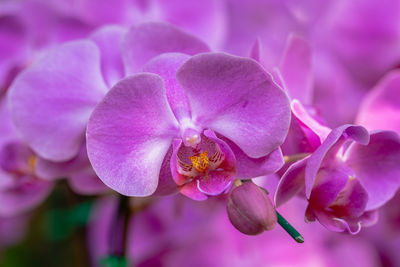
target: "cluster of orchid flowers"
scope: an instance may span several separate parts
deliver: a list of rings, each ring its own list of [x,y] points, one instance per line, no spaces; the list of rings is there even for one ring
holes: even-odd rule
[[[285,219],[275,210],[297,195],[309,203],[304,211],[306,222],[317,221],[331,231],[356,234],[365,226],[373,225],[378,219],[378,210],[394,196],[400,185],[400,108],[400,73],[394,70],[382,80],[363,102],[356,124],[344,124],[330,129],[312,101],[313,90],[312,47],[306,37],[291,33],[278,63],[266,62],[261,39],[256,39],[247,56],[238,56],[225,51],[219,52],[191,33],[167,22],[144,22],[128,28],[118,25],[102,26],[83,39],[67,41],[43,52],[33,61],[22,66],[8,62],[7,75],[13,79],[2,79],[0,141],[0,217],[15,216],[28,212],[45,200],[58,180],[66,179],[73,190],[80,194],[99,195],[115,192],[128,197],[166,196],[179,193],[197,202],[218,196],[225,198],[229,220],[241,232],[252,235],[273,229],[277,222]],[[253,178],[280,179],[275,191],[271,195]]]

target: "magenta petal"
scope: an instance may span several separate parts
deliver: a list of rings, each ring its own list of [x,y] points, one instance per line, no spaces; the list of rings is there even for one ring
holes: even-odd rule
[[[37,157],[36,161],[35,174],[39,177],[46,180],[55,180],[68,177],[81,171],[92,167],[91,166],[87,154],[86,148],[86,144],[84,144],[76,157],[68,161],[61,162],[57,162],[49,161],[39,157]]]
[[[308,157],[295,163],[290,166],[282,177],[278,185],[277,189],[275,193],[274,200],[275,206],[278,207],[285,203],[297,194],[304,189],[304,172]]]
[[[23,179],[30,180],[26,183],[22,183],[14,188],[0,190],[0,216],[12,216],[26,212],[31,209],[38,205],[45,200],[50,193],[52,189],[52,183],[44,181],[37,180],[36,177],[26,176],[15,178],[18,179]],[[18,183],[20,181],[15,181]]]
[[[348,173],[343,172],[339,169],[334,167],[331,169],[321,169],[317,174],[313,188],[309,199],[309,203],[314,206],[318,206],[320,208],[325,208],[330,206],[337,198],[339,194],[345,187],[349,179]]]
[[[314,222],[316,219],[316,217],[311,206],[309,205],[308,205],[305,212],[305,222],[308,223]]]
[[[234,143],[228,139],[224,139],[234,153],[236,160],[237,177],[240,179],[251,179],[255,177],[272,174],[279,170],[283,166],[284,162],[282,152],[279,148],[273,151],[266,156],[259,158],[252,158],[248,156]]]
[[[101,70],[105,81],[109,88],[115,84],[115,83],[124,77],[124,68],[122,60],[121,48],[120,47],[123,35],[125,32],[125,28],[113,25],[109,25],[101,28],[95,31],[90,37],[96,44],[100,50],[101,58]]]
[[[174,180],[172,176],[171,167],[171,158],[173,151],[173,150],[172,146],[171,146],[165,156],[162,163],[159,176],[159,183],[155,192],[154,193],[155,195],[159,195],[164,196],[173,194],[177,192],[177,185]]]
[[[336,200],[331,206],[331,207],[339,217],[358,217],[363,214],[368,201],[368,194],[358,180],[354,179],[350,179],[347,184]]]
[[[29,147],[22,143],[18,142],[10,142],[12,143],[5,144],[0,151],[0,167],[3,171],[7,171],[12,173],[16,173],[33,174],[33,167],[29,165],[29,162],[34,155],[32,151]]]
[[[331,129],[323,125],[313,118],[302,104],[298,100],[295,100],[291,101],[291,109],[294,116],[298,121],[299,123],[303,124],[310,129],[312,133],[316,134],[319,138],[320,142],[324,141],[329,134],[331,130]]]
[[[69,160],[77,154],[84,140],[84,134],[88,119],[95,106],[104,95],[107,89],[100,72],[100,56],[98,48],[90,41],[75,41],[63,45],[52,51],[20,75],[15,81],[10,89],[9,96],[9,102],[11,109],[11,114],[17,129],[22,135],[24,139],[38,155],[48,160],[61,161]]]
[[[132,196],[144,196],[151,195],[157,188],[160,170],[164,157],[170,147],[173,137],[179,132],[177,122],[167,102],[163,81],[157,74],[141,73],[124,79],[115,85],[96,108],[90,118],[87,130],[87,149],[89,158],[96,173],[104,183],[121,194]]]
[[[223,168],[225,170],[234,171],[236,163],[236,159],[234,154],[232,150],[228,144],[224,141],[216,136],[214,132],[212,130],[208,129],[204,131],[204,135],[213,141],[218,145],[225,157],[224,161],[223,161],[219,167],[219,168]]]
[[[181,193],[186,196],[194,200],[202,201],[207,199],[208,198],[207,195],[202,192],[198,189],[197,181],[193,180],[192,182],[186,184],[181,187],[180,192]]]
[[[373,225],[377,223],[379,218],[379,214],[378,210],[372,210],[364,212],[364,214],[360,217],[362,225],[368,227]]]
[[[261,45],[260,40],[258,37],[251,48],[250,55],[250,57],[253,59],[258,62],[260,62]]]
[[[277,148],[283,142],[288,130],[290,118],[290,110],[287,96],[272,80],[270,75],[266,74],[260,65],[252,59],[233,56],[221,53],[207,53],[194,56],[183,65],[176,74],[178,82],[183,86],[190,100],[193,116],[198,124],[204,127],[208,127],[214,131],[226,137],[235,143],[247,154],[251,157],[257,158],[267,155]]]
[[[400,132],[400,71],[396,70],[389,73],[366,95],[361,105],[357,119],[357,123],[358,123],[364,126],[368,129],[373,130],[380,129],[397,131],[399,134]]]
[[[178,172],[178,158],[177,156],[179,149],[183,143],[181,139],[174,139],[172,143],[173,149],[173,151],[171,157],[170,164],[171,174],[173,179],[177,185],[181,185],[185,184],[188,178]]]
[[[288,38],[285,51],[279,67],[284,86],[288,93],[291,99],[296,99],[305,104],[311,104],[312,98],[313,79],[311,47],[309,43],[303,38],[292,33]]]
[[[123,58],[127,74],[132,74],[139,70],[150,59],[163,53],[176,52],[192,55],[203,52],[209,51],[207,45],[193,36],[169,24],[151,22],[153,23],[144,23],[130,29],[126,35],[122,45]]]
[[[307,198],[310,198],[311,193],[317,173],[321,167],[325,165],[336,164],[334,160],[339,150],[347,139],[354,140],[361,144],[368,144],[369,140],[369,135],[365,128],[360,126],[348,125],[344,125],[335,129],[328,135],[326,139],[321,145],[310,157],[307,164],[305,172],[305,184],[306,194]]]
[[[353,169],[356,174],[356,178],[360,181],[362,185],[368,193],[369,199],[366,209],[371,210],[375,209],[381,206],[394,196],[400,185],[400,138],[395,132],[385,131],[380,131],[370,135],[370,143],[366,146],[357,144],[353,144],[348,150],[346,163]]]
[[[347,231],[352,234],[357,234],[361,229],[361,222],[359,221],[353,222],[352,220],[350,223],[343,219],[337,218],[333,213],[323,210],[314,210],[313,212],[320,223],[328,229],[335,232],[342,232]]]
[[[93,195],[102,194],[107,192],[111,190],[106,186],[98,177],[91,168],[88,168],[87,170],[74,174],[70,177],[68,179],[69,184],[72,190],[77,193],[79,194],[86,195]]]
[[[0,97],[0,122],[1,120],[0,127],[0,147],[1,147],[6,144],[12,142],[19,141],[18,135],[17,134],[13,123],[11,119],[7,105],[6,99]]]
[[[181,85],[176,81],[175,74],[179,67],[191,57],[187,55],[180,53],[165,53],[150,60],[142,69],[143,71],[157,74],[163,78],[165,85],[166,89],[166,93],[169,104],[175,116],[179,122],[186,118],[191,118],[190,105],[188,98],[185,93]]]
[[[200,192],[204,193],[205,194],[214,196],[222,193],[229,187],[230,187],[234,178],[234,173],[226,171],[213,170],[215,171],[209,171],[208,175],[203,177],[198,180],[197,181],[197,186]]]

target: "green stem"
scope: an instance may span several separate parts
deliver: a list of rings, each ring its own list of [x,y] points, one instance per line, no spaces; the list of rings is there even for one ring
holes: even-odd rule
[[[299,243],[303,243],[304,242],[304,238],[303,237],[288,221],[277,211],[276,211],[278,222],[281,227],[297,242]]]

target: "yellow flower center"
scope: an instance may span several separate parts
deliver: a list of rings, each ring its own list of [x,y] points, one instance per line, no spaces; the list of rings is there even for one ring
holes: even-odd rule
[[[204,172],[208,168],[209,164],[208,152],[206,151],[205,151],[198,156],[196,154],[195,156],[191,156],[190,159],[192,163],[196,170],[200,172]]]
[[[30,158],[29,156],[28,163],[28,164],[31,169],[32,170],[34,171],[36,166],[37,158],[36,156],[31,156]]]

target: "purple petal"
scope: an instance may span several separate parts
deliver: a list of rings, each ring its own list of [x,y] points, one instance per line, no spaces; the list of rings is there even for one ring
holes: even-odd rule
[[[400,138],[396,133],[388,131],[382,131],[380,132],[372,133],[370,137],[370,142],[367,146],[358,144],[353,144],[348,150],[346,163],[353,169],[356,174],[356,178],[360,181],[362,185],[368,193],[369,199],[366,210],[372,210],[381,206],[394,196],[400,185]]]
[[[400,71],[393,71],[386,75],[365,97],[361,105],[357,119],[357,123],[362,125],[371,130],[380,129],[391,130],[399,132],[400,134]]]
[[[257,158],[267,155],[277,148],[283,142],[288,130],[290,118],[290,111],[287,96],[272,80],[270,75],[266,74],[260,65],[253,60],[220,53],[207,53],[192,57],[179,69],[176,75],[179,82],[185,90],[190,100],[193,115],[197,123],[204,127],[208,127],[236,143],[243,151],[251,157]]]
[[[175,74],[179,67],[190,58],[188,55],[179,53],[166,53],[152,59],[143,67],[143,71],[157,74],[163,78],[165,85],[166,89],[166,93],[169,104],[175,116],[179,122],[186,118],[191,118],[190,105],[188,98],[181,85],[176,81]]]
[[[320,170],[317,174],[313,188],[309,199],[309,203],[314,206],[321,208],[325,208],[330,206],[338,197],[340,192],[344,189],[349,179],[348,174],[342,171],[338,168],[326,169],[325,168]]]
[[[30,165],[30,160],[34,159],[34,155],[31,149],[27,146],[22,143],[18,142],[12,142],[4,145],[0,151],[0,168],[7,172],[21,174],[21,173],[26,174],[33,174],[33,169],[35,167]]]
[[[12,15],[8,15],[2,14],[0,22],[0,96],[2,96],[11,82],[17,71],[24,63],[26,59],[28,50],[27,47],[27,35],[24,26],[21,22],[16,16]]]
[[[344,125],[335,129],[328,135],[326,139],[321,145],[310,157],[307,164],[305,172],[305,183],[306,195],[309,199],[313,188],[317,173],[322,166],[327,166],[331,164],[336,164],[335,160],[338,153],[344,143],[348,140],[354,140],[361,144],[367,144],[369,141],[369,135],[365,128],[360,126],[348,125]]]
[[[353,78],[340,61],[334,55],[326,53],[318,56],[320,59],[315,61],[315,65],[314,69],[315,73],[314,97],[313,104],[319,111],[325,122],[331,127],[337,127],[341,125],[354,122],[361,101],[367,90],[366,86],[361,84]]]
[[[359,221],[355,222],[351,221],[350,223],[344,219],[338,218],[332,213],[325,210],[313,210],[314,213],[319,222],[328,229],[335,232],[342,232],[346,231],[352,234],[357,234],[361,229],[361,222]]]
[[[178,172],[178,152],[180,148],[183,143],[181,139],[174,139],[172,143],[173,149],[172,156],[171,154],[170,166],[172,177],[176,184],[180,186],[185,184],[188,178],[189,177],[187,177],[183,175]]]
[[[282,177],[278,185],[277,189],[275,193],[274,200],[275,206],[278,207],[285,203],[301,191],[304,187],[305,180],[304,179],[304,173],[308,157],[298,161],[290,166]]]
[[[204,177],[197,180],[197,186],[200,192],[204,193],[204,194],[213,196],[218,195],[222,193],[229,187],[230,187],[234,178],[235,174],[231,172],[225,171],[213,170],[215,171],[210,171],[207,176]]]
[[[261,39],[257,38],[252,47],[250,53],[250,57],[255,60],[255,61],[260,62],[260,55],[261,45],[260,40]]]
[[[291,109],[293,114],[298,121],[303,124],[319,137],[320,141],[320,142],[324,141],[329,134],[331,130],[331,129],[323,125],[314,118],[313,118],[302,104],[297,100],[293,100],[291,103]]]
[[[88,169],[75,174],[68,178],[68,181],[70,186],[73,191],[79,194],[86,195],[96,195],[105,193],[111,190],[106,186],[98,177],[91,168],[88,168]]]
[[[97,102],[103,97],[107,89],[100,72],[100,55],[98,49],[91,41],[75,41],[63,45],[52,51],[20,75],[15,81],[10,89],[9,102],[11,109],[11,114],[17,129],[22,135],[24,139],[38,155],[48,160],[61,161],[69,160],[78,153],[84,140],[84,134],[88,119]]]
[[[327,45],[331,50],[344,64],[357,79],[361,80],[365,83],[374,83],[386,71],[398,63],[400,56],[400,52],[398,48],[399,33],[398,30],[398,19],[400,15],[400,3],[397,1],[381,1],[373,0],[371,1],[349,1],[341,2],[333,1],[338,3],[334,8],[335,12],[331,12],[329,19],[330,23],[323,33],[326,34]],[[331,36],[335,36],[335,38],[328,38]]]
[[[164,196],[169,195],[176,193],[178,189],[177,186],[172,176],[171,167],[171,158],[173,151],[173,150],[172,146],[171,146],[165,156],[163,162],[161,166],[159,177],[159,183],[155,192],[153,193],[156,195]]]
[[[40,204],[50,193],[52,189],[52,183],[44,181],[37,180],[36,177],[26,176],[15,178],[18,179],[26,179],[28,182],[21,181],[22,183],[8,189],[4,189],[0,190],[0,216],[12,216],[26,212],[31,209]],[[18,184],[20,181],[16,181]]]
[[[308,205],[305,212],[305,222],[308,223],[314,222],[317,219],[313,211],[311,206],[309,205]]]
[[[284,89],[285,87],[291,99],[296,99],[305,104],[311,104],[312,100],[313,79],[312,64],[312,54],[310,45],[307,40],[292,33],[288,38],[284,54],[279,67],[284,84]]]
[[[89,121],[87,132],[87,148],[90,161],[99,178],[107,185],[121,194],[132,196],[144,196],[151,195],[157,188],[160,170],[164,157],[170,147],[173,137],[178,133],[177,124],[166,98],[164,85],[162,79],[155,74],[141,73],[124,79],[115,85],[95,109]]]
[[[153,23],[145,23],[130,29],[126,35],[122,45],[123,58],[127,74],[132,74],[139,70],[150,59],[163,53],[176,52],[192,55],[203,52],[209,51],[207,45],[193,36],[169,24],[151,22]]]
[[[123,0],[115,1],[99,0],[94,2],[90,0],[79,0],[71,2],[75,10],[79,11],[79,18],[90,24],[95,25],[100,25],[112,23],[116,23],[121,24],[126,23],[134,19],[132,15],[128,15],[128,11],[134,12],[131,3],[133,1]]]
[[[6,144],[12,142],[19,141],[18,135],[17,134],[13,123],[10,116],[9,111],[7,107],[7,103],[5,98],[0,98],[0,122],[1,120],[0,127],[0,147],[1,147]]]
[[[196,35],[203,40],[207,40],[210,45],[218,47],[224,40],[227,28],[227,14],[226,2],[218,0],[187,1],[185,0],[159,0],[152,3],[157,2],[158,8],[161,12],[160,17],[160,21],[166,21]]]
[[[173,140],[172,145],[172,152],[170,164],[171,168],[172,179],[174,179],[174,180],[177,185],[181,185],[185,184],[188,177],[179,173],[178,170],[178,153],[179,149],[183,143],[182,140],[183,139],[177,139],[177,138]]]
[[[86,144],[84,144],[76,157],[68,161],[62,162],[57,162],[49,161],[39,157],[37,157],[36,161],[35,174],[39,177],[46,180],[56,180],[61,178],[65,178],[77,173],[85,169],[91,168],[91,166],[87,154],[86,148]]]
[[[350,179],[347,184],[339,195],[334,203],[332,203],[331,207],[334,211],[337,216],[341,217],[358,217],[363,214],[368,201],[368,194],[358,180],[354,179]]]
[[[360,217],[362,221],[362,225],[368,227],[373,225],[377,223],[378,222],[379,214],[378,210],[372,210],[364,212],[364,214]]]
[[[207,195],[200,191],[197,184],[197,181],[193,180],[192,182],[186,184],[181,187],[180,192],[181,193],[186,196],[194,200],[201,201],[205,200],[208,198]]]
[[[289,131],[284,143],[283,142],[282,149],[284,154],[288,155],[304,153],[309,153],[315,151],[327,137],[331,130],[331,129],[320,124],[316,119],[311,116],[309,111],[297,100],[293,100],[291,103],[292,116]]]
[[[251,179],[255,177],[271,174],[277,171],[283,166],[284,162],[282,152],[279,148],[273,151],[266,156],[259,158],[252,158],[248,156],[234,143],[228,139],[222,138],[229,146],[235,155],[236,161],[237,177],[241,179]]]
[[[296,115],[292,113],[292,117],[288,134],[285,140],[281,147],[284,154],[287,155],[292,155],[304,153],[310,153],[314,151],[321,145],[321,141],[319,137],[311,129],[307,127],[296,118]]]
[[[232,150],[228,144],[224,141],[216,136],[214,132],[212,130],[208,129],[204,131],[204,135],[213,141],[218,145],[221,150],[221,151],[225,157],[224,161],[223,161],[219,167],[220,168],[224,168],[222,169],[230,171],[234,172],[236,165],[236,159],[234,154]]]
[[[124,69],[121,52],[120,46],[125,29],[118,26],[113,25],[111,26],[105,26],[95,31],[89,38],[94,41],[100,50],[101,56],[101,70],[105,81],[109,88],[115,84],[115,83],[124,77]]]

